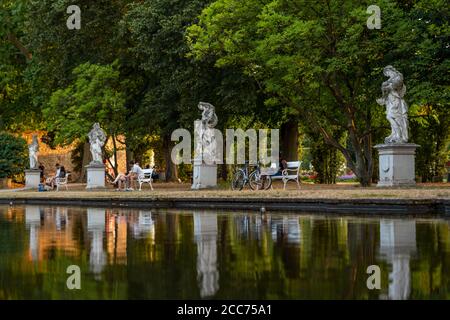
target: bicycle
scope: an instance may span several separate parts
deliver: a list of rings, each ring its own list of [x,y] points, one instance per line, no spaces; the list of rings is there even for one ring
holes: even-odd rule
[[[255,170],[249,174],[249,163],[250,162],[246,161],[244,167],[240,169],[238,169],[235,173],[231,184],[232,190],[236,190],[240,191],[244,188],[247,183],[252,190],[267,190],[271,187],[272,181],[270,176],[261,174],[261,169],[259,163],[259,161],[255,167]]]

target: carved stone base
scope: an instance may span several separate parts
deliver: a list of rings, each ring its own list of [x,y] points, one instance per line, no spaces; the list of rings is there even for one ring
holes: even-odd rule
[[[104,189],[105,187],[105,166],[103,165],[88,165],[87,167],[86,165],[87,173],[87,185],[86,189],[90,190],[97,189]]]
[[[37,190],[41,181],[40,177],[41,173],[41,170],[37,169],[28,169],[30,170],[25,170],[25,188],[28,189],[35,189]]]
[[[411,186],[416,185],[415,178],[415,150],[421,146],[414,144],[383,144],[375,146],[379,153],[379,173],[380,179],[377,187]]]
[[[196,190],[202,189],[213,188],[217,187],[217,165],[209,165],[202,163],[194,163],[193,176],[193,184],[191,189]]]

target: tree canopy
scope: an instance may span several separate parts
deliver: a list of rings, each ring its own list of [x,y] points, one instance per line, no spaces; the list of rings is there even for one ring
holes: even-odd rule
[[[289,111],[302,117],[316,132],[320,132],[327,143],[341,151],[350,167],[357,175],[363,185],[370,185],[374,163],[372,154],[373,138],[376,131],[385,125],[382,109],[376,105],[375,100],[379,93],[383,67],[391,63],[404,72],[405,78],[411,81],[412,90],[408,98],[413,104],[423,104],[448,105],[448,58],[444,53],[448,49],[441,36],[448,28],[445,22],[436,18],[445,16],[448,12],[443,11],[443,1],[417,1],[413,6],[403,7],[394,1],[378,1],[383,17],[383,29],[371,30],[366,27],[368,1],[336,1],[276,0],[255,1],[217,0],[203,11],[198,24],[189,28],[189,38],[193,52],[200,60],[213,54],[218,67],[233,65],[240,66],[245,74],[251,75],[263,83],[266,91],[273,94],[265,103],[282,103]],[[343,144],[333,136],[333,131],[341,127],[348,135],[347,145]],[[437,98],[434,94],[444,95],[444,99]],[[419,82],[422,89],[413,88]],[[428,20],[428,16],[434,16],[435,20]],[[432,67],[433,75],[429,74]]]
[[[170,162],[171,132],[180,127],[192,129],[193,121],[199,117],[198,102],[207,101],[218,107],[219,129],[239,126],[285,128],[282,144],[289,157],[298,156],[298,130],[313,149],[311,155],[322,182],[333,182],[342,159],[334,153],[341,152],[347,165],[357,176],[362,185],[369,185],[376,176],[377,161],[373,147],[388,135],[389,127],[383,107],[376,105],[383,79],[382,68],[391,64],[404,74],[410,111],[411,140],[421,145],[417,157],[417,173],[426,182],[443,173],[450,139],[449,34],[449,10],[444,0],[381,0],[376,3],[381,8],[381,29],[369,29],[367,25],[369,1],[341,0],[165,0],[143,1],[124,0],[78,1],[82,19],[80,30],[70,30],[66,27],[68,0],[50,1],[0,0],[0,129],[15,132],[30,128],[47,130],[56,144],[67,144],[79,139],[84,140],[93,122],[100,122],[110,136],[124,135],[128,151],[138,155],[153,142],[157,148],[168,178],[176,176],[176,167]]]

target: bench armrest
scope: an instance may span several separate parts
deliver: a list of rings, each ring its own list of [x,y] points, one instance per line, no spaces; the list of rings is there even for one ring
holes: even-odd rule
[[[285,169],[282,171],[282,175],[285,176],[289,175],[289,172],[299,172],[299,169],[297,168],[290,168],[292,169],[287,168],[289,169]]]

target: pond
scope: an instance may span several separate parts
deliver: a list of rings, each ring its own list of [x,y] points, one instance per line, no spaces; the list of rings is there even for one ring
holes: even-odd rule
[[[0,206],[0,299],[450,299],[450,219],[441,218],[387,217],[329,216],[310,214],[296,214],[207,211],[145,210],[122,208],[92,208],[49,206]],[[367,286],[367,268],[372,265],[379,266],[381,289],[369,290]],[[81,290],[70,290],[67,286],[68,266],[79,266]]]

